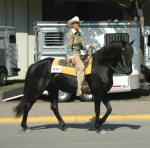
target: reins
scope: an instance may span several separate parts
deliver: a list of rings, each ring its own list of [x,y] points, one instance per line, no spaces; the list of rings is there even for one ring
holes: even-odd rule
[[[125,50],[125,48],[122,48],[122,55],[123,65],[126,66],[127,66],[125,60],[123,53]]]
[[[123,53],[124,50],[125,52],[125,48],[122,48],[122,57],[123,65],[126,66],[127,66],[125,60]],[[122,72],[118,70],[109,64],[108,65],[110,68],[118,73],[122,73]]]
[[[122,72],[114,68],[114,67],[109,64],[108,65],[110,68],[118,73],[122,73]]]

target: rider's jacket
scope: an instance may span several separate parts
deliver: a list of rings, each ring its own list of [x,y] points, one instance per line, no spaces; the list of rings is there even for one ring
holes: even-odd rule
[[[82,38],[80,32],[75,30],[76,29],[71,28],[73,29],[69,29],[71,30],[66,34],[66,39],[67,53],[68,55],[72,55],[72,51],[74,50],[79,51],[82,49],[83,49],[82,42]]]

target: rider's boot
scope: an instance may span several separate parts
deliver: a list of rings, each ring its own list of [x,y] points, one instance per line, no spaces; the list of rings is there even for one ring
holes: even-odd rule
[[[82,93],[90,94],[91,91],[87,82],[84,80],[82,87]]]

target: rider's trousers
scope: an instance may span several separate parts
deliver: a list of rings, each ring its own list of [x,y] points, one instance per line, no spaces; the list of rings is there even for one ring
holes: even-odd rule
[[[75,59],[76,64],[75,65],[77,76],[78,85],[77,92],[77,96],[80,96],[82,93],[82,86],[85,78],[84,77],[85,66],[83,62],[80,58],[80,54],[76,51],[73,51],[73,55]]]

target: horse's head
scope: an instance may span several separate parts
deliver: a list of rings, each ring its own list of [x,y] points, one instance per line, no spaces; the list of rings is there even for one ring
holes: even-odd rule
[[[133,41],[129,43],[129,42],[122,41],[121,46],[121,54],[119,62],[117,66],[117,69],[123,73],[129,75],[132,73],[132,64],[133,50],[132,44],[134,43],[134,39]]]

